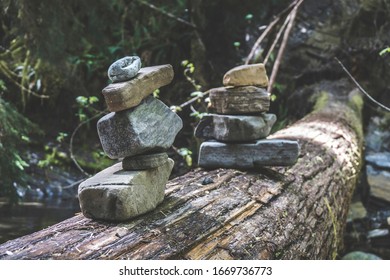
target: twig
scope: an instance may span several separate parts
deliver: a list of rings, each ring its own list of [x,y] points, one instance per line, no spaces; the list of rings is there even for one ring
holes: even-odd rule
[[[202,95],[194,97],[178,106],[178,107],[182,108],[187,106],[191,104],[199,99],[203,98],[204,97],[209,94],[209,91],[207,91],[202,94]]]
[[[278,52],[277,57],[273,66],[272,71],[269,82],[268,88],[268,92],[271,92],[274,83],[276,78],[281,61],[282,58],[287,44],[287,42],[295,20],[299,6],[303,3],[304,0],[299,0],[295,5],[293,9],[290,14],[290,19],[285,31],[281,45]]]
[[[286,18],[286,19],[276,36],[273,43],[269,49],[265,58],[263,62],[265,66],[267,64],[268,60],[274,49],[279,41],[279,40],[285,29],[290,20],[291,16],[291,14],[289,14]]]
[[[285,9],[277,15],[274,19],[267,27],[259,37],[252,48],[248,56],[245,61],[245,64],[249,64],[259,46],[264,39],[269,33],[273,28],[279,21],[282,15],[286,13],[288,11],[295,6],[298,1],[299,0],[295,0]]]
[[[78,169],[85,175],[89,177],[92,175],[88,173],[79,165],[79,164],[76,159],[73,152],[73,144],[74,138],[77,132],[83,125],[100,116],[104,114],[105,112],[103,111],[84,121],[79,124],[74,130],[71,136],[70,140],[70,144],[69,148],[70,156],[72,160],[75,164]]]
[[[250,53],[246,59],[245,62],[245,64],[249,64],[254,55],[256,50],[257,50],[261,43],[268,34],[277,23],[280,19],[280,17],[276,17],[267,27],[259,37],[252,48]]]
[[[343,70],[349,77],[363,94],[368,98],[374,103],[378,106],[387,111],[390,112],[390,108],[389,108],[377,101],[372,97],[369,95],[367,91],[363,89],[363,88],[356,80],[352,75],[346,68],[340,60],[336,57],[335,58],[335,59],[340,65]]]
[[[63,190],[67,189],[72,188],[86,179],[87,178],[82,178],[84,179],[81,179],[70,184],[65,186],[61,186],[62,191]],[[89,175],[88,177],[90,177]]]
[[[197,26],[181,18],[177,17],[171,13],[165,11],[157,7],[156,6],[145,1],[139,0],[137,0],[137,2],[148,7],[153,10],[158,12],[172,19],[176,20],[176,21],[191,27],[196,29],[197,27]]]

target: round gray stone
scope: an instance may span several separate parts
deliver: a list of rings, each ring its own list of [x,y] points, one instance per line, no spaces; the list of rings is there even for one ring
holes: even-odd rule
[[[360,251],[354,251],[345,255],[342,259],[343,260],[382,260],[381,258],[376,255],[373,254]]]
[[[141,67],[141,61],[139,57],[137,56],[126,56],[116,61],[112,64],[111,65],[108,70],[108,76],[111,81],[115,83],[116,82],[120,82],[129,80],[136,76],[139,71]]]
[[[148,169],[155,168],[165,163],[168,159],[168,155],[165,153],[158,153],[154,154],[145,154],[132,157],[126,157],[122,162],[122,168],[125,170],[143,170]]]

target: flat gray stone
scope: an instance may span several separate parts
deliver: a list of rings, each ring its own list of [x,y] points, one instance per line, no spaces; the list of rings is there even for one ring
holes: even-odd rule
[[[390,202],[390,171],[389,171],[378,169],[373,166],[369,164],[366,167],[366,174],[368,183],[370,187],[370,196],[372,196],[388,202]]]
[[[143,100],[140,105],[130,109],[114,113],[110,113],[100,119],[97,124],[98,133],[104,151],[110,158],[114,159],[128,157],[145,153],[163,152],[169,148],[173,143],[177,134],[183,126],[181,118],[162,102],[154,97],[150,96]]]
[[[243,87],[238,87],[230,88],[222,87],[216,88],[209,90],[209,96],[212,110],[219,114],[237,114],[241,115],[250,114],[257,114],[268,111],[270,106],[270,94],[264,89],[253,86],[247,86]]]
[[[251,85],[263,87],[268,87],[268,78],[264,64],[260,63],[258,64],[243,65],[233,68],[226,73],[223,78],[223,86],[249,86]]]
[[[208,139],[215,139],[219,141],[230,142],[246,142],[266,138],[269,134],[273,125],[276,121],[276,116],[273,114],[264,114],[259,116],[226,115],[213,115],[205,116],[196,128],[195,131],[195,136],[199,138]]]
[[[381,260],[383,259],[378,256],[373,254],[360,251],[352,251],[354,252],[350,252],[344,256],[343,256],[342,260]]]
[[[113,83],[104,88],[102,92],[109,110],[110,112],[115,112],[135,107],[146,97],[151,94],[157,89],[168,84],[172,81],[174,74],[172,66],[167,64],[168,65],[163,65],[141,68],[136,77],[130,80],[123,82]]]
[[[299,145],[297,141],[277,139],[272,139],[270,140],[259,140],[254,143],[239,144],[225,143],[211,141],[203,142],[200,147],[198,164],[202,167],[209,168],[223,168],[244,169],[253,168],[257,166],[288,166],[296,163],[299,153]]]
[[[365,160],[369,163],[379,168],[388,169],[389,169],[390,172],[390,153],[388,152],[379,152],[375,153],[370,153],[365,156]]]
[[[168,159],[164,164],[156,168],[140,171],[128,171],[122,170],[122,164],[118,163],[98,173],[94,176],[81,183],[78,190],[80,205],[83,215],[88,218],[115,221],[123,221],[155,209],[157,205],[163,201],[165,192],[165,187],[174,164],[173,159]]]
[[[108,76],[111,81],[115,83],[116,82],[120,82],[129,80],[136,76],[139,71],[141,67],[141,59],[137,56],[127,56],[125,57],[120,59],[116,61],[112,64],[111,65],[108,70]]]
[[[168,155],[165,153],[156,153],[154,154],[144,154],[131,157],[127,157],[123,159],[122,164],[122,168],[125,170],[143,170],[153,168],[155,168],[165,163],[168,159]]]

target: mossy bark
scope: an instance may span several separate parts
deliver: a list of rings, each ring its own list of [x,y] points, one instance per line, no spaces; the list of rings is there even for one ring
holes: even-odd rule
[[[266,167],[248,171],[225,169],[208,170],[198,169],[168,182],[165,201],[150,213],[121,224],[93,221],[79,215],[36,233],[0,245],[0,258],[5,259],[334,259],[342,246],[342,237],[348,208],[361,165],[362,143],[360,109],[361,97],[343,82],[325,90],[327,102],[317,106],[315,111],[291,126],[274,134],[269,138],[295,139],[301,144],[301,151],[298,162],[292,167]]]

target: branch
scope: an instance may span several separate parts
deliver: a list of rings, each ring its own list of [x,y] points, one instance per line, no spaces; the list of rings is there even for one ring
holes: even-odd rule
[[[88,173],[79,165],[79,164],[76,159],[73,152],[73,146],[74,138],[77,132],[83,125],[100,116],[104,114],[105,112],[103,111],[86,120],[80,123],[74,130],[71,136],[70,140],[70,144],[69,148],[70,156],[72,160],[75,164],[78,169],[85,175],[89,177],[92,175]]]
[[[337,57],[335,57],[335,60],[339,63],[341,67],[346,73],[353,82],[366,97],[378,106],[387,111],[390,112],[390,108],[389,108],[377,101],[372,97],[369,95],[367,91],[363,89],[363,88],[356,80]]]
[[[259,37],[252,48],[248,56],[245,61],[245,64],[249,64],[250,61],[253,57],[255,53],[255,52],[260,45],[261,43],[264,39],[270,32],[273,28],[279,21],[282,16],[292,8],[296,5],[299,0],[295,0],[295,1],[291,3],[288,7],[277,15],[274,19],[267,27]]]
[[[145,1],[139,0],[137,0],[137,2],[147,7],[164,15],[178,22],[186,25],[196,29],[197,27],[197,26],[181,18],[177,17],[171,13],[165,11],[157,7],[156,6]]]
[[[277,57],[273,66],[268,87],[268,92],[271,92],[274,83],[276,78],[281,61],[282,58],[287,44],[288,39],[294,23],[299,6],[303,3],[304,0],[299,0],[294,7],[289,16],[291,18],[290,19],[285,31],[281,45],[279,49]]]
[[[269,49],[263,63],[266,65],[271,54],[279,41],[280,38],[285,29],[291,18],[291,14],[289,14],[286,18],[286,19],[276,36],[273,43]]]
[[[198,96],[194,97],[178,106],[178,107],[182,108],[187,106],[193,103],[199,99],[203,98],[204,97],[209,94],[209,91],[204,92],[201,96]]]

